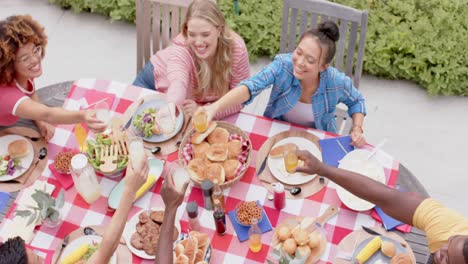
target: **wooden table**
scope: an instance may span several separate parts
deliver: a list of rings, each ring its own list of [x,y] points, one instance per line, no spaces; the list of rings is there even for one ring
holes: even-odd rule
[[[72,81],[68,81],[48,86],[38,90],[38,95],[42,103],[51,106],[62,106],[67,95],[68,94],[73,83]],[[427,245],[427,240],[424,232],[413,227],[411,233],[402,233],[398,231],[401,236],[405,238],[411,246],[415,255],[418,264],[426,264],[430,254]],[[417,192],[424,196],[429,197],[428,193],[419,181],[404,165],[400,164],[399,169],[399,175],[397,184],[410,192]],[[14,200],[16,199],[18,192],[12,193],[8,203],[0,215],[0,222],[4,218]],[[35,126],[30,120],[21,120],[19,125],[35,128]]]

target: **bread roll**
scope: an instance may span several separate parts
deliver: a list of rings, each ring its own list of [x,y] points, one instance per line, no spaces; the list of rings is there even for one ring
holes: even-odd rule
[[[303,246],[307,244],[309,241],[309,234],[307,230],[303,229],[299,228],[301,229],[299,229],[293,233],[293,237],[296,242],[299,246]]]
[[[284,251],[289,254],[292,255],[294,255],[297,247],[296,241],[292,238],[288,238],[288,239],[284,241],[283,246]]]
[[[196,132],[192,135],[191,139],[191,143],[194,144],[201,144],[210,133],[217,127],[217,123],[215,122],[211,122],[208,127],[206,131],[202,133]]]
[[[228,143],[229,133],[226,129],[219,127],[217,127],[208,135],[207,140],[209,144],[222,143]]]
[[[184,250],[184,246],[182,244],[178,243],[175,247],[175,253],[176,257],[177,257],[183,254]]]
[[[189,264],[189,258],[185,255],[180,255],[174,260],[174,264]]]
[[[8,145],[8,153],[12,159],[19,158],[23,157],[29,154],[28,142],[25,140],[15,140]]]
[[[213,163],[209,165],[208,165],[205,170],[205,179],[207,179],[213,182],[214,182],[215,179],[217,179],[219,184],[221,184],[225,182],[225,173],[224,169],[222,165],[218,163]]]
[[[191,176],[198,181],[201,181],[205,179],[205,168],[206,164],[204,160],[199,158],[195,158],[190,161],[187,167],[187,169]]]
[[[271,158],[278,158],[282,157],[284,152],[287,151],[293,150],[297,150],[298,148],[295,144],[291,143],[286,143],[286,144],[275,147],[272,149],[271,149],[269,154]]]
[[[211,145],[206,154],[207,158],[211,161],[218,162],[225,161],[227,158],[227,144],[225,143],[216,143]]]
[[[228,158],[231,159],[237,159],[241,153],[242,151],[242,144],[240,140],[233,140],[229,142],[228,143]]]
[[[412,264],[413,262],[410,256],[406,253],[400,253],[392,257],[390,264]]]
[[[210,240],[209,241],[209,236],[207,234],[198,232],[196,231],[191,231],[190,234],[192,237],[196,237],[198,241],[198,248],[201,248],[209,244]]]
[[[205,254],[205,252],[200,249],[198,249],[196,254],[195,256],[194,263],[197,263],[204,260]]]
[[[299,246],[297,249],[300,256],[309,256],[311,253],[311,248],[306,245],[304,246]]]
[[[382,254],[390,258],[391,258],[395,255],[396,251],[396,247],[395,247],[394,243],[393,243],[389,241],[383,241],[381,246],[381,250]]]
[[[194,158],[204,158],[206,157],[206,153],[211,145],[207,143],[205,141],[199,144],[192,144],[193,159]]]
[[[289,238],[291,237],[291,231],[289,227],[283,224],[277,230],[277,236],[280,241],[284,241]]]
[[[319,232],[315,231],[309,234],[309,239],[308,246],[311,248],[315,248],[319,246],[320,244],[321,236]]]
[[[224,161],[223,166],[224,168],[226,181],[229,181],[233,179],[237,176],[236,174],[237,170],[241,164],[238,160],[233,159],[229,159],[229,160]]]
[[[198,250],[198,242],[196,238],[191,238],[193,239],[185,239],[189,241],[187,241],[187,245],[185,246],[184,253],[188,258],[189,259],[188,263],[193,264],[195,259],[195,256]]]

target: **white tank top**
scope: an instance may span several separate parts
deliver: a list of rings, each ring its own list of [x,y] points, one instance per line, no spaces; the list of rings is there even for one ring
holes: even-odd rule
[[[289,112],[288,112],[283,115],[283,119],[288,122],[297,124],[302,126],[309,127],[315,127],[314,122],[314,117],[312,108],[312,104],[303,103],[299,101],[298,101]]]

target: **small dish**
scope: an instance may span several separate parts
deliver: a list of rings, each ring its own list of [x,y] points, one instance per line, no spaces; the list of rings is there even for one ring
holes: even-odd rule
[[[243,226],[251,226],[251,222],[254,218],[258,220],[258,223],[260,223],[263,217],[263,209],[261,205],[260,206],[258,201],[252,201],[248,202],[242,201],[236,205],[235,214],[235,218],[238,223]],[[239,218],[239,211],[244,211],[243,215],[240,220]],[[256,205],[255,207],[252,205]]]
[[[53,166],[56,171],[62,174],[70,174],[71,162],[72,157],[79,152],[75,150],[65,149],[61,151],[55,156]]]

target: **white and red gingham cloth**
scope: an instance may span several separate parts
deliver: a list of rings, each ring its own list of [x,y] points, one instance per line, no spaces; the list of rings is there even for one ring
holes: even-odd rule
[[[288,199],[285,208],[280,211],[275,209],[273,203],[267,199],[267,191],[256,177],[255,163],[257,151],[267,139],[281,132],[291,130],[306,130],[301,127],[259,116],[242,113],[228,117],[224,121],[234,124],[243,130],[249,137],[252,144],[253,156],[250,164],[241,180],[230,188],[225,190],[226,206],[226,211],[231,211],[239,201],[245,200],[249,201],[258,200],[262,203],[266,213],[273,227],[287,218],[300,215],[304,216],[315,217],[324,212],[329,205],[335,205],[341,209],[338,215],[324,225],[327,235],[328,244],[324,253],[318,263],[332,263],[337,253],[337,246],[343,237],[362,226],[374,226],[378,224],[370,215],[370,211],[358,212],[349,209],[341,203],[336,193],[335,184],[331,182],[319,192],[305,199]],[[61,225],[55,228],[49,228],[43,225],[36,228],[36,234],[31,244],[36,247],[53,250],[57,249],[66,235],[77,228],[92,225],[105,225],[109,223],[113,213],[108,211],[107,204],[107,198],[112,189],[120,179],[111,179],[104,177],[99,177],[103,195],[93,205],[88,205],[77,193],[74,186],[65,192],[66,201],[61,213],[64,221]],[[177,212],[183,231],[187,230],[188,224],[185,209],[186,202],[195,201],[200,205],[199,212],[199,219],[204,231],[210,235],[213,249],[211,263],[265,263],[270,249],[273,232],[263,233],[262,240],[263,246],[261,251],[257,253],[249,252],[248,242],[241,243],[237,238],[232,224],[227,219],[227,233],[223,236],[216,235],[212,212],[202,208],[203,202],[201,190],[195,186]],[[116,95],[111,108],[112,114],[116,116],[121,114],[137,99],[155,92],[118,82],[89,79],[76,81],[65,103],[64,107],[68,109],[77,109],[81,106],[87,104],[87,95],[90,91],[95,90]],[[77,144],[73,134],[74,125],[61,125],[56,128],[55,136],[49,144],[49,163],[62,148],[77,148]],[[165,207],[160,194],[162,180],[160,178],[153,188],[135,203],[128,218],[132,217],[139,211],[148,207]],[[384,167],[388,185],[394,185],[397,179],[399,163],[383,152],[379,152],[376,157]],[[47,167],[38,180],[49,182],[57,187],[53,195],[56,195],[61,188],[60,184],[51,173]],[[307,130],[321,139],[334,137],[335,135],[321,131]],[[4,226],[5,222],[11,221],[16,203],[12,207],[0,227]],[[133,263],[153,263],[153,261],[143,260],[133,255]],[[177,152],[167,156],[167,161],[171,162],[177,159]],[[0,236],[5,231],[0,228]],[[21,198],[21,193],[17,199]]]

